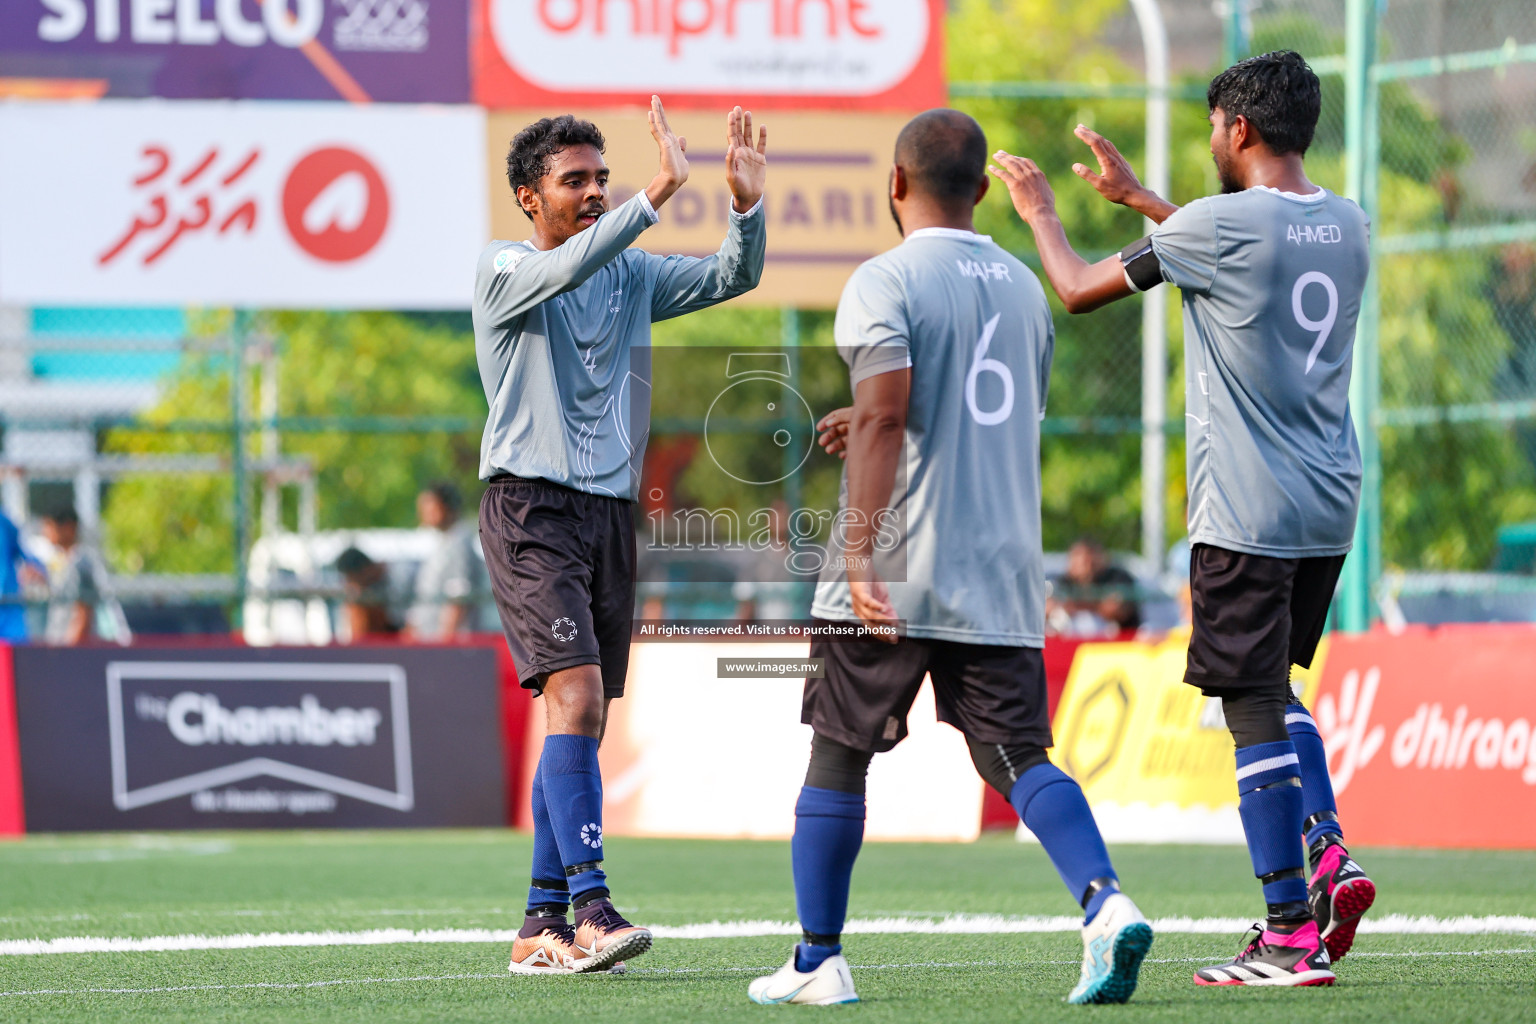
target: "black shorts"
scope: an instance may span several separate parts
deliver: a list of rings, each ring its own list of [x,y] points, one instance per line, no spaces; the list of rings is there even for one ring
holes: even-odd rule
[[[480,535],[497,607],[522,686],[541,693],[548,673],[584,664],[600,665],[605,697],[619,697],[624,693],[634,608],[636,550],[632,502],[581,492],[546,481],[504,476],[491,479],[480,505]]]
[[[1211,694],[1288,683],[1291,663],[1309,668],[1326,625],[1327,615],[1345,558],[1341,555],[1286,559],[1237,552],[1198,543],[1191,551],[1192,628],[1185,681]]]
[[[824,659],[825,678],[806,679],[801,717],[814,731],[855,749],[876,752],[889,751],[909,733],[906,719],[926,673],[932,678],[938,718],[980,742],[1001,744],[1032,743],[1048,749],[1052,739],[1042,652],[1036,648],[981,645],[907,637],[892,645],[874,639],[812,640],[809,657]]]

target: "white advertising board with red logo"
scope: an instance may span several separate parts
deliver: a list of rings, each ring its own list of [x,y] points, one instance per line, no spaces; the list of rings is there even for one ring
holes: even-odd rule
[[[1536,627],[1525,625],[1468,625],[1412,629],[1398,636],[1378,632],[1356,637],[1334,636],[1328,653],[1321,688],[1312,709],[1325,743],[1341,820],[1348,837],[1363,844],[1439,847],[1536,848],[1536,672]]]
[[[472,35],[473,91],[476,101],[490,107],[525,107],[552,104],[587,105],[643,101],[658,91],[673,108],[740,102],[757,108],[780,107],[916,110],[943,104],[945,96],[942,62],[944,0],[477,0]]]
[[[360,106],[323,103],[105,101],[94,103],[6,103],[0,109],[0,302],[27,305],[187,304],[278,308],[461,309],[470,306],[474,262],[487,237],[483,113],[473,108]]]

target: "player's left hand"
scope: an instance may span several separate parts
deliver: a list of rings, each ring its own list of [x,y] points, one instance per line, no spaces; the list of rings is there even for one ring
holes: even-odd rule
[[[896,628],[898,624],[896,611],[889,601],[888,587],[871,572],[868,579],[849,578],[853,610],[862,621],[873,627],[880,627],[870,633],[871,638],[891,644],[897,643],[899,638]]]
[[[1032,160],[1015,156],[1000,150],[994,154],[995,165],[989,165],[988,170],[1003,182],[1007,188],[1016,211],[1022,219],[1031,224],[1041,217],[1054,216],[1055,212],[1054,192],[1044,174]]]
[[[828,454],[835,455],[842,459],[847,458],[847,440],[852,411],[851,407],[844,407],[831,411],[816,424],[816,429],[821,432],[818,438],[818,442]]]
[[[760,126],[755,147],[753,141],[751,112],[737,105],[727,114],[728,146],[726,157],[726,173],[728,186],[733,196],[733,206],[738,213],[747,213],[763,196],[766,178],[766,126]]]

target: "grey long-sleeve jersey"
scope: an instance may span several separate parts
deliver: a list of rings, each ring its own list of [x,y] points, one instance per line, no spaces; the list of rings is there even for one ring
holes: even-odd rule
[[[634,500],[650,424],[650,324],[717,304],[757,286],[764,265],[765,228],[761,202],[746,214],[731,213],[728,235],[713,257],[660,256],[627,247],[659,218],[642,191],[554,249],[541,252],[530,242],[493,241],[482,253],[477,266],[473,311],[477,361],[490,410],[481,445],[480,479],[502,474],[543,479],[589,493]]]

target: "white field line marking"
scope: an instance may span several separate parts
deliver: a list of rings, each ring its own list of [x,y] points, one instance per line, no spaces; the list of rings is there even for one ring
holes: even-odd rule
[[[248,990],[298,990],[337,986],[502,978],[505,974],[462,974],[454,975],[385,978],[339,979],[299,983],[261,982],[257,983],[192,985],[143,988],[111,988],[99,987],[76,989],[63,989],[0,991],[0,997],[97,994],[131,995],[188,992]]]
[[[483,980],[510,979],[509,974],[465,974],[387,978],[337,979],[299,983],[261,982],[257,983],[169,986],[146,988],[93,988],[0,991],[0,998],[98,994],[130,995],[214,991],[259,990],[296,990],[343,986],[459,980]],[[1427,957],[1521,955],[1536,954],[1536,948],[1466,951],[1440,951],[1352,953],[1352,958],[1371,957],[1418,958]],[[1020,966],[1025,962],[963,961],[959,962],[929,962],[850,965],[853,970],[935,969]],[[664,974],[766,973],[775,970],[774,965],[706,968],[632,968],[629,973]],[[1144,960],[1146,964],[1206,963],[1220,954],[1210,956]],[[1027,961],[1029,965],[1078,966],[1078,960],[1051,960],[1047,961]]]
[[[18,956],[71,953],[187,951],[229,949],[460,943],[509,943],[517,936],[513,929],[413,929],[395,928],[354,931],[276,932],[223,935],[188,934],[144,937],[96,937],[88,936],[0,941],[0,955]],[[992,934],[1077,933],[1081,926],[1075,917],[1005,917],[997,915],[956,915],[938,920],[903,918],[854,919],[843,929],[846,934]],[[1360,922],[1360,934],[1476,935],[1481,934],[1536,934],[1536,917],[1502,916],[1440,918],[1423,916],[1388,915]],[[709,939],[799,935],[799,925],[788,921],[749,920],[652,927],[654,936],[665,939]],[[1178,918],[1152,920],[1154,931],[1166,934],[1241,934],[1251,925],[1251,918]]]

